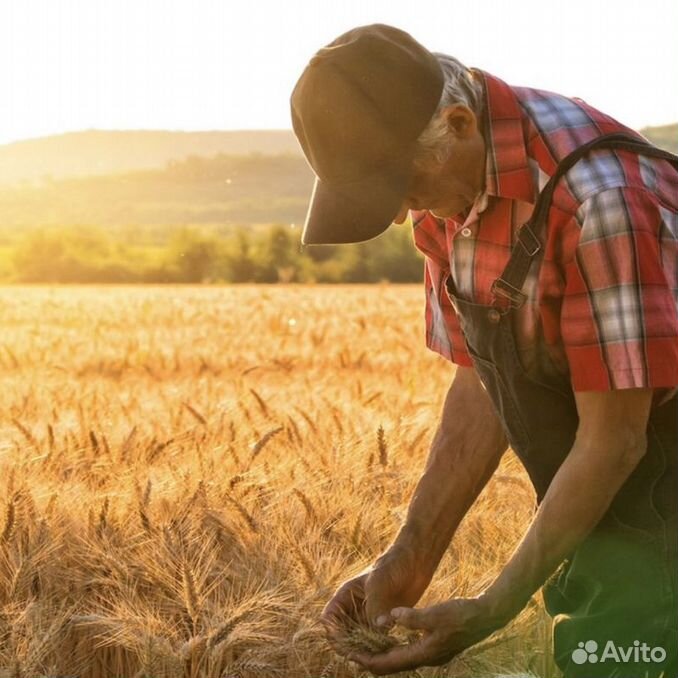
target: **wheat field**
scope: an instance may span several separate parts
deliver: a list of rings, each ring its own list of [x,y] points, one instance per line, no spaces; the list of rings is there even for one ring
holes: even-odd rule
[[[421,472],[455,366],[425,348],[422,287],[386,284],[346,286],[1,287],[2,313],[0,419],[0,677],[158,678],[351,677],[367,675],[329,650],[317,621],[320,611],[338,585],[370,564],[389,545],[404,517],[412,490]],[[515,547],[532,515],[534,498],[525,474],[510,451],[460,528],[420,605],[478,592],[494,577]],[[550,654],[550,624],[537,597],[510,626],[443,667],[423,669],[410,675],[466,678],[528,672],[546,678],[555,676]]]

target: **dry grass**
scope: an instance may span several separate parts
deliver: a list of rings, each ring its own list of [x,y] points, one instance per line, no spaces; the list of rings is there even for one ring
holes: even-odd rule
[[[0,400],[0,675],[27,678],[42,676],[192,678],[289,676],[306,678],[358,676],[356,669],[330,651],[316,620],[338,583],[362,570],[387,546],[403,520],[411,491],[421,471],[454,367],[424,348],[422,292],[419,286],[322,287],[0,288],[3,312],[0,356],[3,384]],[[511,553],[531,516],[533,495],[515,457],[509,455],[460,528],[422,604],[481,591]],[[548,619],[535,603],[506,632],[506,636],[439,669],[423,669],[419,676],[459,677],[528,672],[550,676]]]

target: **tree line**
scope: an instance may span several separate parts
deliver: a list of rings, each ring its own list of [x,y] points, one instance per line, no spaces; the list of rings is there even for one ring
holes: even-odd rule
[[[420,282],[423,278],[423,256],[415,249],[410,225],[393,226],[380,236],[369,241],[350,245],[314,246],[301,247],[300,228],[275,223],[266,228],[233,227],[225,233],[205,227],[189,226],[175,228],[159,243],[141,232],[136,235],[122,232],[112,233],[100,227],[47,227],[30,230],[16,239],[0,264],[0,276],[7,282],[56,283],[234,283],[316,282],[320,283],[367,282]]]

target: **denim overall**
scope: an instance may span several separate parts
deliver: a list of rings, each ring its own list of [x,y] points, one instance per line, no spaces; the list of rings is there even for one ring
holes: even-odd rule
[[[648,448],[645,455],[615,497],[608,511],[590,535],[568,556],[542,589],[546,610],[553,619],[554,660],[566,678],[678,678],[678,601],[677,597],[678,545],[678,398],[675,394],[669,401],[652,408],[647,427]],[[457,312],[470,356],[502,422],[510,445],[524,466],[535,489],[538,503],[542,500],[555,473],[573,445],[579,420],[569,376],[536,379],[524,370],[519,359],[511,327],[511,310],[523,304],[525,297],[521,290],[533,257],[542,246],[539,235],[544,231],[554,187],[559,178],[592,147],[617,147],[670,160],[678,170],[678,157],[622,133],[601,136],[581,147],[564,159],[540,194],[529,222],[522,226],[507,266],[492,287],[493,305],[481,305],[458,298],[451,276],[446,279],[447,294]],[[609,647],[608,640],[625,653]]]

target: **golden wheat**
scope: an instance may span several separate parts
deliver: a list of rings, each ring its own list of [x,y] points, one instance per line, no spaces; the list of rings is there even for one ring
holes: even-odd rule
[[[222,287],[1,287],[3,314],[2,364],[4,389],[0,392],[0,490],[4,503],[0,520],[0,675],[43,676],[190,678],[296,676],[358,677],[358,669],[333,651],[317,628],[321,610],[338,585],[373,562],[396,535],[424,462],[454,367],[424,348],[422,295],[418,286],[242,286]],[[512,552],[534,510],[529,481],[510,453],[460,528],[420,605],[479,592]],[[456,678],[534,670],[544,678],[553,675],[547,619],[539,603],[528,607],[502,637],[461,656],[444,669],[422,669],[417,675]],[[346,633],[351,647],[381,649],[407,638],[383,637],[371,629],[353,628]]]

